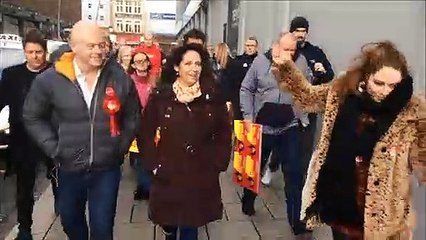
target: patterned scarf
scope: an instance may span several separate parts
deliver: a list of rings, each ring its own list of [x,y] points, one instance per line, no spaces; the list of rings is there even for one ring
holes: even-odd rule
[[[202,95],[199,81],[198,81],[193,85],[189,87],[184,86],[178,81],[180,80],[176,80],[173,84],[173,90],[176,95],[178,101],[186,104],[191,102],[196,98]]]

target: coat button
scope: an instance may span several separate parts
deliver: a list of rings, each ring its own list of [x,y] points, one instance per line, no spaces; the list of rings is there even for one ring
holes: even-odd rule
[[[186,147],[186,151],[192,154],[192,153],[196,152],[195,151],[194,147],[190,144],[189,143]]]
[[[378,186],[380,182],[378,181],[380,180],[375,180],[374,183],[375,186]]]

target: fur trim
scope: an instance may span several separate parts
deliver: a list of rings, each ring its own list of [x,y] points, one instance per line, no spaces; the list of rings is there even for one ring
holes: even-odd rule
[[[71,52],[67,52],[63,54],[55,64],[55,70],[59,73],[63,75],[69,79],[69,80],[74,82],[76,80],[76,76],[73,64],[74,55],[75,54]]]
[[[314,86],[310,84],[303,74],[292,61],[288,61],[283,64],[278,66],[273,66],[272,69],[275,75],[279,85],[280,89],[286,89],[293,93],[293,99],[297,107],[299,107],[301,111],[306,112],[324,112],[325,110],[326,101],[330,88],[331,84],[325,84]]]

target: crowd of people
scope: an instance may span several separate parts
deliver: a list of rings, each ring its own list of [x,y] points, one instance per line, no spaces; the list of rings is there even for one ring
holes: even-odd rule
[[[148,219],[162,227],[166,240],[197,240],[199,227],[222,218],[223,208],[219,175],[228,168],[231,159],[233,119],[256,123],[263,125],[261,167],[262,183],[269,186],[272,172],[282,169],[288,220],[296,239],[313,239],[312,230],[322,223],[331,226],[334,240],[394,240],[411,238],[415,218],[411,203],[410,176],[415,173],[423,183],[426,179],[426,106],[423,100],[414,96],[413,84],[404,55],[389,41],[367,44],[345,73],[336,77],[324,51],[308,41],[309,23],[303,16],[292,19],[289,32],[281,33],[265,53],[258,52],[258,40],[253,35],[245,41],[244,54],[232,57],[226,42],[208,46],[204,32],[194,29],[187,32],[181,46],[176,46],[169,54],[163,54],[152,34],[145,34],[144,43],[135,48],[125,45],[115,49],[108,36],[95,24],[81,20],[73,26],[68,45],[51,55],[50,61],[46,61],[46,41],[38,30],[30,30],[23,39],[26,63],[5,69],[0,84],[0,109],[9,104],[10,110],[12,163],[17,176],[17,201],[19,232],[16,240],[30,240],[34,200],[33,191],[37,164],[42,161],[47,164],[55,198],[55,212],[60,216],[64,231],[70,240],[105,240],[112,239],[122,165],[128,155],[137,173],[136,188],[133,197],[135,201],[149,200]],[[256,193],[243,188],[241,211],[248,216],[255,215]],[[322,122],[322,130],[316,127]]]

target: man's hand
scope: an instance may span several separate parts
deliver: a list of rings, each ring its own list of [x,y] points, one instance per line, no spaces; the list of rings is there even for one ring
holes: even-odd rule
[[[318,62],[317,61],[314,65],[314,67],[315,71],[323,73],[327,72],[326,71],[322,63]]]

